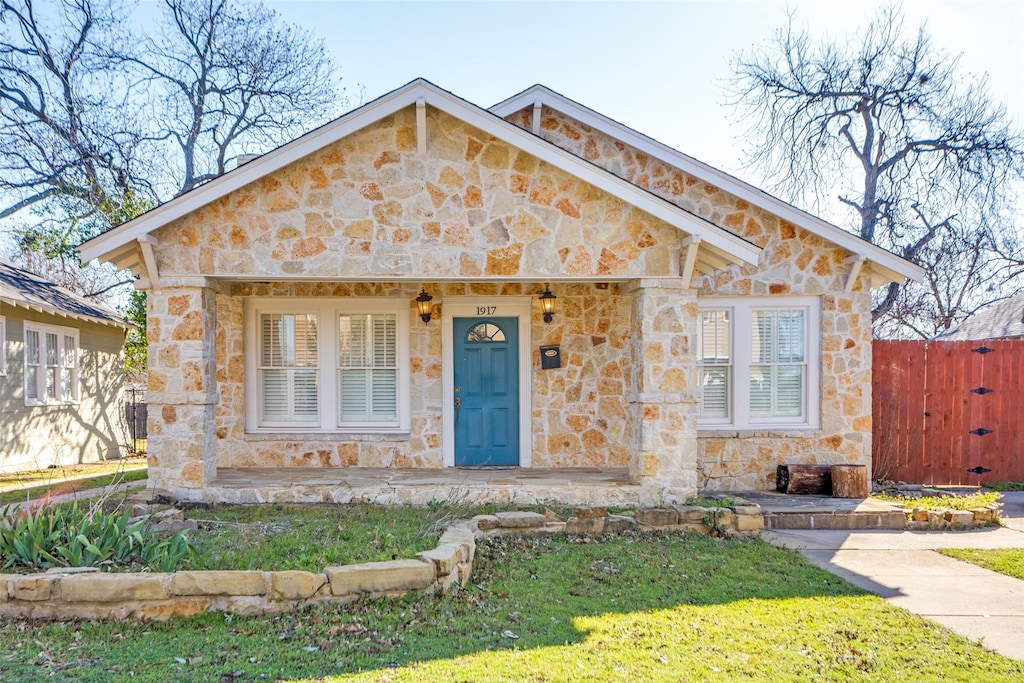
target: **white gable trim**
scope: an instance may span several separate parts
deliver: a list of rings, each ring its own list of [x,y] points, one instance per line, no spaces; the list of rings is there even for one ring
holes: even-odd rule
[[[700,238],[711,256],[725,257],[728,263],[757,264],[761,249],[723,229],[608,172],[422,79],[417,80],[349,113],[344,116],[205,184],[81,245],[79,251],[84,262],[98,258],[108,260],[128,244],[135,253],[135,244],[160,227],[321,149],[403,108],[423,102],[488,133],[569,173],[676,227],[688,235]],[[702,271],[714,270],[713,260],[702,262]]]
[[[865,254],[872,265],[872,285],[876,287],[892,282],[902,282],[906,277],[920,281],[924,275],[924,269],[894,254],[793,206],[722,171],[697,160],[557,93],[538,84],[491,107],[489,111],[503,118],[540,102],[596,130],[628,144],[643,152],[720,188],[739,198],[764,208],[780,218],[799,226],[855,254]]]

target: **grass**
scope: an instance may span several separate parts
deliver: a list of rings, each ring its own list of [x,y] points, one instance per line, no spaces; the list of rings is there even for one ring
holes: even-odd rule
[[[944,549],[938,550],[941,554],[1013,577],[1024,580],[1024,548],[1009,548],[984,550],[976,549]]]
[[[415,557],[416,552],[433,548],[441,532],[431,528],[424,509],[365,505],[343,506],[274,505],[222,506],[187,511],[186,517],[197,520],[201,529],[192,538],[196,554],[187,560],[185,569],[224,569],[279,571],[292,569],[321,572],[325,566]]]
[[[995,655],[925,620],[894,607],[809,564],[796,553],[759,542],[728,541],[690,535],[632,535],[593,543],[587,539],[498,539],[479,546],[474,583],[448,596],[411,596],[400,599],[364,599],[348,605],[322,605],[293,614],[248,618],[214,613],[165,623],[118,622],[46,624],[2,623],[6,651],[0,655],[0,679],[24,681],[248,681],[252,680],[397,681],[678,681],[804,681],[1003,681],[1024,679],[1024,663]]]
[[[144,467],[136,468],[93,476],[82,477],[40,485],[4,491],[0,492],[0,505],[37,500],[51,493],[58,495],[72,493],[92,489],[103,488],[112,484],[126,483],[147,480],[148,470]]]
[[[1000,481],[996,482],[985,483],[982,487],[999,492],[1014,491],[1024,491],[1024,482],[1014,481]]]
[[[0,474],[0,487],[5,489],[16,486],[25,486],[37,484],[49,484],[58,479],[72,479],[92,477],[113,473],[124,470],[145,469],[148,461],[142,457],[65,466],[61,466],[29,471]]]
[[[917,497],[901,496],[882,493],[874,494],[874,497],[890,502],[901,504],[910,508],[918,508],[929,510],[947,509],[952,510],[969,510],[997,502],[1000,498],[999,492],[980,492],[974,494],[958,496],[925,496]]]

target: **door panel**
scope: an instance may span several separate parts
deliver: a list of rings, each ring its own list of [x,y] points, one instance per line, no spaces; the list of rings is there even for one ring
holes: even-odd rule
[[[519,464],[518,319],[511,317],[495,318],[453,318],[455,422],[455,466],[514,466]]]

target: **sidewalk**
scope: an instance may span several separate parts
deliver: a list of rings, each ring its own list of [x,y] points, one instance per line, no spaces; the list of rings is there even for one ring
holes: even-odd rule
[[[1024,660],[1024,581],[934,553],[938,548],[995,548],[1024,547],[1024,492],[1003,494],[1005,527],[970,531],[846,531],[780,530],[763,532],[763,538],[772,544],[798,550],[812,563],[882,597],[892,604],[932,620],[1005,656]]]

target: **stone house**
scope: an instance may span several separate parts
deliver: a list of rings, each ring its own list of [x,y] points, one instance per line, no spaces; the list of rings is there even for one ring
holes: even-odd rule
[[[538,85],[485,111],[424,80],[417,80],[82,245],[81,254],[132,269],[149,295],[149,441],[151,485],[188,500],[267,500],[276,496],[228,491],[226,475],[258,471],[284,485],[315,469],[317,485],[280,492],[280,499],[350,500],[352,479],[377,470],[449,474],[452,468],[514,466],[502,476],[527,482],[540,473],[559,475],[569,488],[594,472],[622,473],[616,497],[641,502],[686,499],[701,489],[738,490],[771,487],[777,463],[870,463],[871,288],[921,274],[916,266]],[[554,489],[533,496],[561,497]]]
[[[119,457],[123,434],[120,410],[124,380],[121,353],[128,324],[115,313],[0,258],[0,472],[11,472],[84,463]]]

